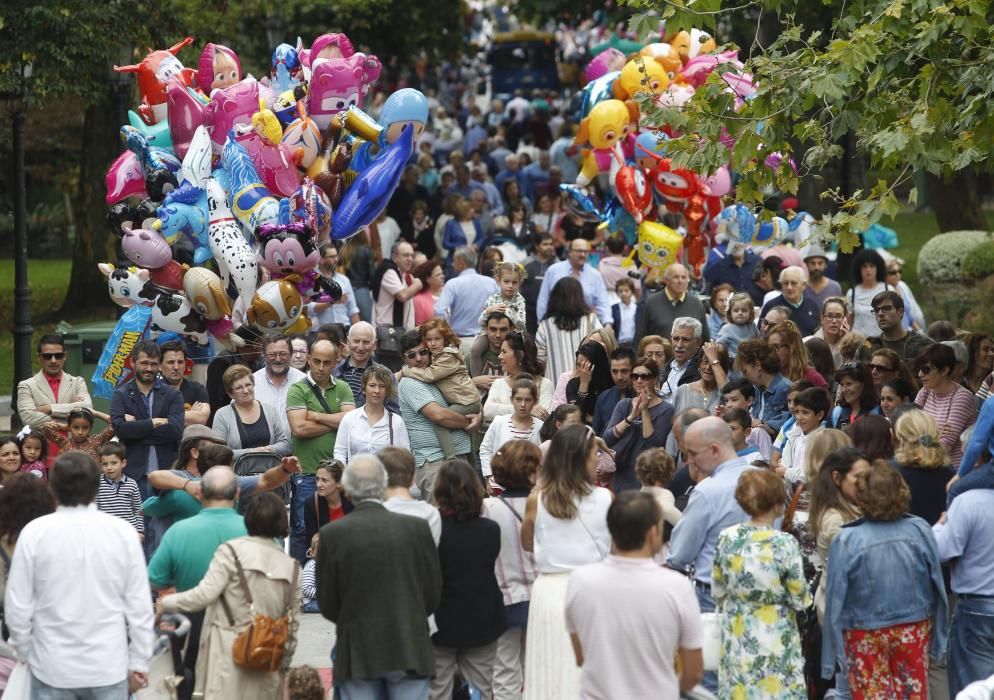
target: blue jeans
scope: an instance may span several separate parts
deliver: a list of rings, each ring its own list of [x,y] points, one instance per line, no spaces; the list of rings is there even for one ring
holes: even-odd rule
[[[77,688],[69,689],[57,688],[47,685],[32,674],[31,691],[31,700],[125,700],[128,695],[128,683],[126,679],[112,685],[86,688]]]
[[[305,507],[313,502],[316,491],[316,480],[314,474],[296,474],[291,477],[292,485],[291,511],[289,547],[289,554],[303,565],[306,560],[306,553],[314,532],[308,532],[305,523]]]
[[[994,489],[994,462],[987,462],[974,469],[956,481],[949,489],[947,496],[947,505],[950,504],[955,497],[966,491],[980,489]]]
[[[948,678],[950,698],[954,698],[962,689],[972,682],[984,679],[994,674],[994,598],[982,598],[958,597],[949,633],[948,660]]]
[[[354,288],[355,300],[358,307],[361,320],[371,323],[373,323],[374,301],[371,289],[367,287],[361,288]]]
[[[429,679],[424,677],[412,677],[401,671],[387,673],[375,679],[350,680],[337,683],[336,687],[340,700],[424,700],[428,699]]]
[[[698,600],[701,613],[716,611],[716,605],[713,599],[709,585],[705,587],[701,582],[694,580],[694,590]],[[701,683],[702,686],[711,692],[717,694],[718,690],[718,674],[711,671],[705,671]]]

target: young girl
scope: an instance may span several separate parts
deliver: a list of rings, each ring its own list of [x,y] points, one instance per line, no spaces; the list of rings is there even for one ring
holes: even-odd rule
[[[759,333],[754,322],[755,309],[751,296],[746,293],[736,293],[729,298],[728,321],[722,327],[715,342],[725,347],[729,358],[734,358],[737,354],[738,344],[744,340],[757,337]]]
[[[520,375],[512,384],[511,393],[514,410],[510,415],[498,416],[491,424],[487,431],[480,448],[481,469],[489,491],[493,492],[501,487],[495,485],[490,465],[493,455],[509,440],[525,440],[538,445],[540,441],[540,431],[544,423],[532,415],[532,411],[538,400],[538,388],[531,378]]]
[[[47,451],[47,442],[40,431],[29,426],[25,426],[17,435],[17,440],[21,455],[21,465],[19,471],[33,474],[47,480],[48,469],[46,465]]]
[[[98,450],[104,444],[111,440],[114,434],[109,415],[84,407],[72,409],[68,415],[66,424],[51,422],[42,425],[45,436],[50,440],[62,451],[83,451],[99,462]],[[106,428],[96,435],[91,435],[95,415],[108,424]]]
[[[472,415],[480,412],[481,408],[480,396],[468,373],[462,354],[459,338],[444,319],[432,318],[420,326],[420,336],[431,353],[431,365],[426,368],[402,367],[401,376],[408,377],[427,383],[435,384],[449,404],[449,409],[464,415]],[[456,457],[453,441],[449,430],[436,424],[435,429],[437,438],[446,458]]]
[[[485,329],[488,316],[495,311],[503,312],[513,324],[513,331],[526,332],[526,302],[519,290],[526,276],[523,266],[517,263],[499,262],[494,266],[494,276],[501,290],[487,298],[479,318],[481,329]],[[489,348],[489,341],[485,332],[481,332],[472,345],[471,352],[473,359],[483,364],[483,356]]]
[[[320,612],[316,596],[316,560],[320,537],[316,532],[311,539],[310,546],[306,553],[307,559],[301,573],[299,584],[302,598],[302,611],[306,613]]]

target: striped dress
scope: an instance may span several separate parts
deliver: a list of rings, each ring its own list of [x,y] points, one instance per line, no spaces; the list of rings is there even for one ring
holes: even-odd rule
[[[603,326],[594,312],[581,319],[577,329],[572,331],[564,331],[557,326],[552,318],[547,318],[539,324],[535,338],[539,360],[545,363],[545,376],[554,383],[558,380],[561,374],[572,370],[576,360],[576,353],[583,341],[591,332]]]
[[[920,389],[914,402],[935,420],[940,432],[940,442],[950,453],[952,467],[958,470],[963,454],[963,445],[960,438],[963,431],[975,423],[977,416],[977,407],[974,395],[962,386],[957,386],[954,390],[943,395],[927,389]]]

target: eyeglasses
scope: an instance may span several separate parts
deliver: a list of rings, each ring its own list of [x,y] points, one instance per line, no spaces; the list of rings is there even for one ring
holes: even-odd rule
[[[902,273],[903,272],[899,269],[888,269],[887,272],[888,275],[898,275]]]
[[[841,314],[823,314],[823,318],[830,321],[841,321],[846,317]]]
[[[887,372],[892,372],[896,371],[896,370],[888,366],[870,363],[870,371],[875,373],[878,372],[882,373]]]
[[[265,357],[269,360],[284,360],[289,358],[291,353],[287,352],[281,352],[277,353],[267,353]]]
[[[892,305],[883,305],[885,306],[880,306],[873,309],[873,313],[876,314],[885,313],[889,313],[896,310],[896,307]]]
[[[45,360],[60,360],[65,358],[66,354],[65,352],[57,352],[53,353],[39,353],[40,357]]]
[[[651,373],[637,372],[632,372],[630,375],[633,381],[650,381],[654,378]]]
[[[423,357],[429,355],[429,350],[425,348],[421,348],[423,349],[409,351],[404,354],[405,358],[409,360],[413,360],[417,357]]]
[[[935,368],[929,364],[925,364],[918,367],[917,373],[921,375],[926,375],[932,372]]]

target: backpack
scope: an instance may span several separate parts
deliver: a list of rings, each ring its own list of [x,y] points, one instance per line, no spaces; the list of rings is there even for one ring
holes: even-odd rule
[[[278,670],[282,664],[289,635],[289,614],[297,588],[299,564],[294,561],[294,571],[287,595],[287,614],[275,619],[269,616],[256,613],[250,589],[243,569],[234,547],[227,544],[233,555],[240,583],[249,604],[249,609],[253,617],[252,621],[236,638],[232,648],[233,658],[236,665],[247,670],[270,672]],[[221,603],[230,625],[234,626],[234,619],[227,601],[221,596]]]

